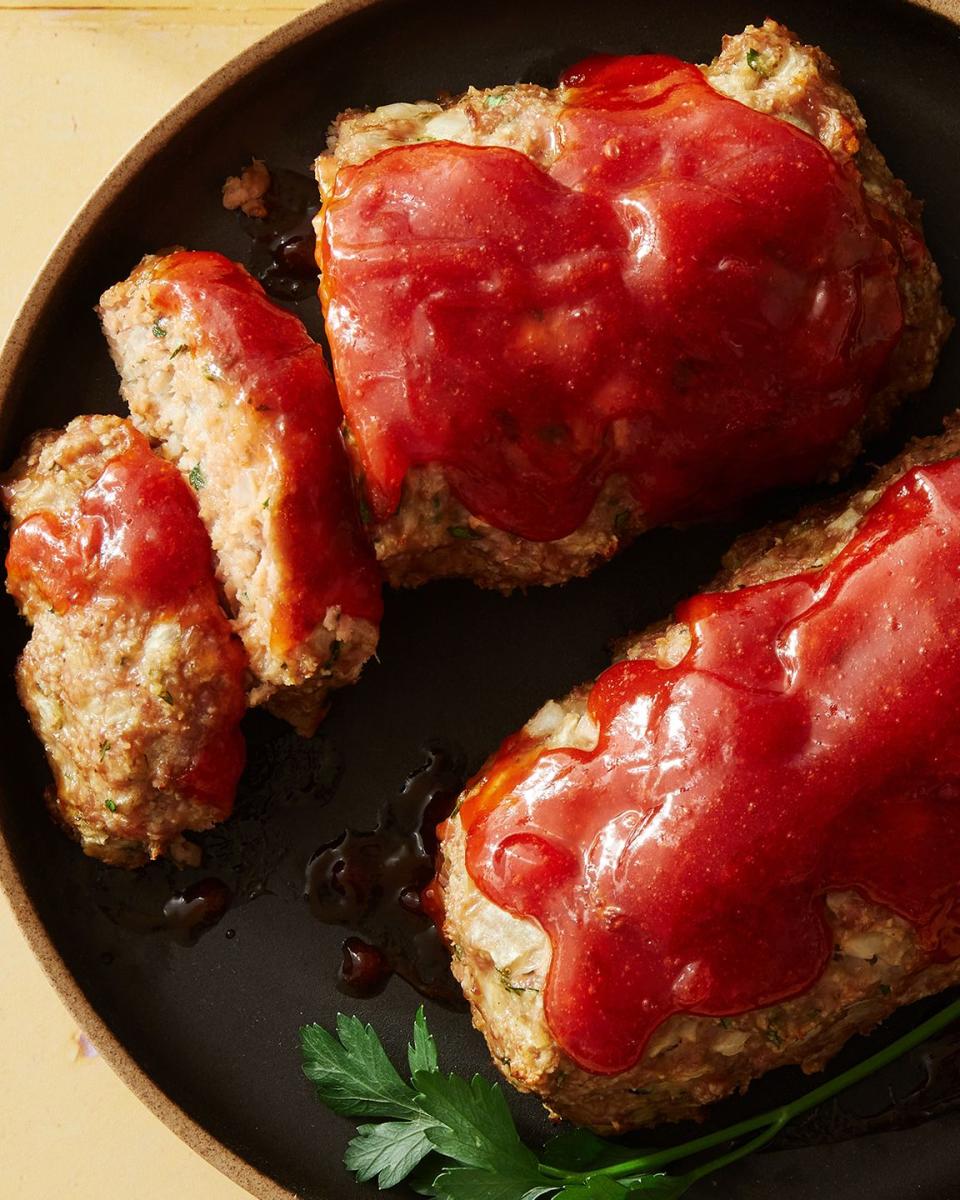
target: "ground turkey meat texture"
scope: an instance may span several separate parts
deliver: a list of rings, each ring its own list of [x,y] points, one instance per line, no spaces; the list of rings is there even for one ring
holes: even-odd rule
[[[452,949],[452,967],[471,1005],[474,1024],[485,1036],[494,1061],[517,1088],[537,1094],[552,1112],[605,1133],[698,1116],[704,1105],[747,1086],[752,1079],[783,1064],[800,1064],[806,1072],[818,1071],[853,1034],[870,1030],[898,1007],[960,982],[960,960],[936,963],[920,945],[912,925],[852,891],[828,893],[826,915],[836,949],[820,978],[806,993],[784,1002],[734,1017],[713,1018],[677,1013],[656,1030],[637,1065],[620,1074],[598,1075],[583,1070],[557,1046],[546,1023],[542,997],[551,958],[550,941],[538,922],[512,915],[489,900],[471,879],[465,866],[466,834],[456,815],[447,822],[442,841],[439,873],[445,913],[444,933]],[[869,488],[830,505],[813,508],[797,520],[750,535],[735,545],[713,590],[733,590],[824,567],[841,551],[888,485],[915,466],[960,456],[960,423],[955,419],[943,436],[918,441],[879,474]],[[588,685],[559,702],[547,702],[523,731],[542,749],[594,748],[598,729],[586,711]],[[691,644],[687,624],[662,624],[624,643],[620,657],[651,659],[666,668],[681,662]]]
[[[261,287],[240,267],[216,253],[184,252],[144,258],[128,279],[109,289],[101,299],[100,315],[133,420],[191,482],[214,547],[218,576],[255,675],[250,704],[264,704],[309,736],[327,709],[330,691],[355,681],[376,647],[381,606],[379,572],[360,527],[339,431],[340,410],[322,354],[297,318],[267,300]]]
[[[246,656],[219,604],[207,538],[190,492],[172,467],[153,456],[145,439],[127,422],[111,416],[77,417],[64,431],[37,434],[3,480],[2,497],[12,522],[7,586],[33,630],[16,667],[19,696],[47,753],[54,783],[47,796],[52,813],[88,854],[113,865],[134,866],[165,853],[182,862],[198,861],[199,849],[181,836],[188,830],[204,830],[228,816],[244,756],[239,724],[245,709]],[[122,506],[129,496],[118,495],[132,479],[143,482],[152,501],[143,536],[177,537],[176,550],[163,552],[167,566],[176,566],[180,546],[192,546],[191,574],[153,599],[111,583],[110,556],[115,545],[81,509],[117,462],[132,464],[133,473],[107,484]],[[66,571],[80,554],[82,582],[67,588]],[[139,545],[128,555],[131,583],[142,560]]]
[[[724,39],[721,54],[702,71],[713,88],[738,102],[796,125],[818,138],[838,162],[858,171],[873,213],[897,218],[900,264],[898,285],[904,316],[904,330],[891,359],[885,384],[872,398],[863,424],[839,446],[824,475],[835,478],[859,452],[863,439],[883,426],[895,406],[907,395],[927,387],[951,323],[940,302],[940,276],[923,243],[919,207],[868,138],[864,119],[853,97],[841,85],[835,68],[822,50],[801,44],[787,28],[771,20]],[[573,532],[557,541],[531,542],[493,526],[466,510],[449,488],[442,465],[414,466],[407,475],[396,514],[369,527],[389,583],[414,587],[436,576],[461,575],[506,591],[517,585],[550,584],[590,572],[650,524],[622,477],[610,476],[586,520]],[[391,147],[432,140],[513,148],[547,169],[559,153],[557,119],[561,104],[560,91],[524,84],[469,91],[445,103],[388,104],[371,112],[346,111],[330,130],[328,151],[317,160],[316,173],[324,200],[330,200],[340,166],[358,164]],[[316,220],[319,239],[324,215],[322,209]]]

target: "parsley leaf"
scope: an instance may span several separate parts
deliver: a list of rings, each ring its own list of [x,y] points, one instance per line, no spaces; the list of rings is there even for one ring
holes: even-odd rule
[[[569,1170],[584,1171],[596,1165],[605,1151],[609,1148],[609,1144],[587,1129],[571,1129],[555,1136],[547,1143],[541,1156],[542,1163],[551,1167]]]
[[[319,1099],[335,1112],[345,1116],[370,1116],[403,1120],[417,1113],[414,1090],[403,1081],[389,1060],[376,1033],[357,1018],[340,1015],[337,1019],[337,1038],[315,1023],[300,1030],[304,1074],[314,1083]]]
[[[361,1183],[376,1177],[381,1188],[392,1187],[406,1179],[408,1187],[419,1194],[441,1200],[617,1200],[638,1196],[651,1200],[680,1200],[695,1183],[771,1142],[791,1120],[886,1066],[960,1018],[960,1000],[956,1000],[879,1052],[787,1104],[722,1129],[664,1149],[640,1149],[621,1146],[579,1129],[550,1140],[540,1160],[522,1143],[500,1088],[477,1076],[470,1080],[438,1072],[436,1048],[421,1007],[416,1017],[412,1044],[407,1048],[413,1086],[404,1082],[389,1060],[375,1032],[355,1017],[338,1016],[336,1037],[316,1024],[301,1029],[304,1074],[315,1084],[319,1098],[340,1115],[380,1117],[381,1121],[360,1126],[347,1148],[345,1163]],[[693,1159],[700,1164],[675,1175],[666,1170],[671,1164]],[[703,1159],[711,1149],[716,1157]]]
[[[358,1182],[365,1182],[376,1176],[379,1188],[383,1190],[394,1186],[406,1177],[434,1148],[426,1134],[431,1119],[418,1116],[410,1120],[362,1125],[348,1145],[344,1159],[345,1166],[355,1173]]]
[[[411,1074],[415,1075],[418,1071],[438,1071],[438,1058],[435,1040],[428,1030],[423,1005],[418,1008],[415,1018],[412,1044],[408,1048],[408,1060]]]
[[[621,1184],[605,1176],[597,1175],[577,1183],[568,1185],[558,1193],[557,1200],[604,1200],[623,1200],[632,1193]]]
[[[533,1167],[529,1172],[507,1168],[492,1171],[468,1167],[454,1167],[443,1170],[435,1179],[436,1194],[446,1200],[532,1200],[556,1191],[557,1183],[546,1180]]]
[[[418,1071],[413,1076],[420,1107],[438,1122],[427,1133],[439,1153],[464,1165],[502,1171],[508,1169],[535,1170],[536,1160],[533,1153],[521,1142],[501,1089],[476,1074],[470,1081],[456,1075],[443,1075],[437,1072]]]
[[[462,540],[477,540],[482,538],[483,534],[469,526],[457,525],[447,527],[449,532],[454,538]]]
[[[188,480],[191,486],[195,491],[199,491],[205,486],[207,481],[201,465],[198,461],[191,469],[188,474]]]

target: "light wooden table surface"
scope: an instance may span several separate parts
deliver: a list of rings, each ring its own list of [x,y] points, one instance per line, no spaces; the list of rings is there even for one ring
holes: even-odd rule
[[[5,336],[26,291],[69,220],[112,165],[175,102],[225,61],[309,5],[255,6],[242,0],[159,1],[148,7],[134,7],[119,0],[59,7],[43,1],[21,5],[0,0],[0,220],[3,270],[0,280],[0,335]],[[4,1071],[0,1097],[0,1199],[10,1200],[241,1200],[248,1194],[225,1179],[178,1140],[134,1098],[88,1045],[45,979],[15,925],[6,900],[0,896],[0,1044]]]

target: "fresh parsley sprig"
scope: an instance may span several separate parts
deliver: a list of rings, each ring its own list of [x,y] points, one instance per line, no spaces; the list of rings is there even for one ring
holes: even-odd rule
[[[470,1080],[440,1071],[436,1046],[421,1006],[415,1019],[412,1043],[408,1046],[409,1083],[404,1080],[389,1059],[375,1031],[355,1017],[338,1016],[335,1036],[315,1023],[300,1030],[304,1074],[314,1083],[319,1099],[340,1116],[377,1119],[360,1127],[346,1150],[345,1164],[361,1183],[375,1178],[381,1190],[405,1181],[416,1193],[441,1200],[619,1200],[634,1196],[654,1200],[677,1200],[702,1178],[751,1153],[773,1139],[792,1120],[871,1075],[960,1018],[958,999],[881,1051],[792,1102],[726,1128],[668,1148],[639,1153],[579,1129],[560,1134],[549,1142],[539,1158],[522,1142],[499,1086],[476,1075]],[[676,1174],[666,1168],[693,1159],[695,1164]]]

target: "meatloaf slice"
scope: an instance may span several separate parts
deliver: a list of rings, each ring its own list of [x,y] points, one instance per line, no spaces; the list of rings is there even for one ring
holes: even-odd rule
[[[242,268],[216,253],[179,251],[165,256],[146,256],[129,277],[103,294],[99,311],[134,422],[181,471],[194,489],[215,550],[218,577],[255,675],[250,704],[264,704],[309,736],[326,710],[330,691],[355,681],[376,647],[381,606],[379,571],[360,528],[339,430],[340,410],[321,351],[296,317],[268,301],[259,285]]]
[[[894,407],[910,394],[927,387],[951,323],[940,301],[940,275],[923,242],[919,205],[895,177],[867,134],[864,118],[827,56],[772,20],[724,39],[721,54],[701,71],[713,89],[751,109],[788,122],[820,140],[850,179],[859,180],[870,216],[894,247],[903,323],[899,340],[860,420],[849,428],[816,468],[822,477],[835,478],[857,454],[864,439],[884,424]],[[503,590],[535,583],[555,583],[588,572],[661,517],[639,503],[625,478],[614,473],[606,479],[585,519],[563,538],[540,540],[522,537],[470,510],[458,496],[443,462],[415,463],[406,473],[399,503],[393,513],[374,513],[369,528],[389,583],[414,586],[436,576],[461,575]],[[428,142],[516,150],[547,173],[554,169],[565,147],[561,122],[565,90],[520,83],[483,90],[472,88],[458,98],[436,102],[387,104],[369,113],[351,110],[340,115],[330,130],[327,152],[317,159],[316,172],[325,205],[316,219],[321,267],[336,245],[337,232],[328,225],[340,182],[351,170],[397,148]],[[347,322],[352,300],[338,295],[322,285],[336,372],[338,343],[364,327],[362,310]],[[367,468],[369,447],[346,380],[337,377],[350,431],[347,443],[359,474]],[[701,509],[722,510],[730,497],[718,493],[701,502]],[[745,473],[763,487],[764,462],[759,461]],[[429,377],[429,364],[408,371],[411,381]],[[417,334],[419,348],[428,343],[426,329]],[[396,230],[409,227],[395,214]]]
[[[245,711],[246,656],[220,606],[209,545],[192,493],[173,467],[156,457],[130,422],[107,416],[82,416],[64,430],[37,434],[3,480],[2,497],[12,522],[6,584],[33,630],[15,670],[19,696],[45,749],[55,782],[47,797],[52,813],[89,855],[115,865],[135,866],[165,853],[178,861],[197,862],[198,849],[182,836],[185,831],[206,829],[229,816],[245,753],[239,723]]]
[[[466,790],[456,813],[443,828],[439,874],[454,971],[472,1007],[474,1024],[485,1035],[494,1061],[517,1088],[538,1094],[550,1110],[575,1122],[607,1132],[699,1116],[704,1105],[746,1086],[758,1075],[784,1064],[800,1064],[806,1072],[817,1071],[855,1033],[868,1031],[898,1007],[960,982],[960,958],[933,948],[912,923],[853,889],[827,892],[824,913],[833,951],[813,986],[780,1002],[721,1018],[677,1011],[656,1028],[638,1061],[627,1070],[604,1074],[584,1069],[559,1046],[547,1020],[543,999],[552,958],[552,942],[538,922],[489,900],[467,869],[468,836],[459,812],[501,776],[512,780],[499,803],[510,804],[509,791],[528,779],[541,751],[570,748],[591,752],[597,746],[598,726],[587,709],[590,687],[580,687],[562,701],[547,703]],[[960,420],[953,418],[942,436],[915,442],[863,491],[804,513],[796,520],[752,534],[733,546],[715,588],[729,593],[824,569],[846,548],[874,507],[912,467],[960,458]],[[657,626],[629,641],[621,650],[625,659],[652,662],[668,673],[691,651],[691,619]],[[896,654],[875,667],[876,695],[895,697]],[[926,865],[907,859],[901,864],[903,875],[922,879]],[[896,631],[899,613],[893,608],[883,616]],[[904,572],[894,555],[890,570]],[[923,594],[923,579],[911,585]]]

